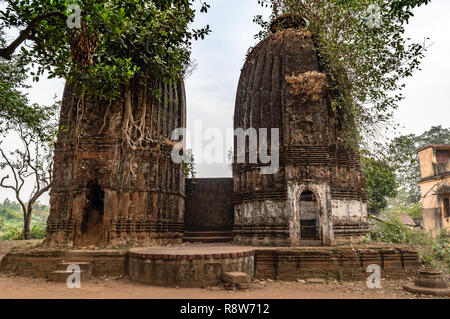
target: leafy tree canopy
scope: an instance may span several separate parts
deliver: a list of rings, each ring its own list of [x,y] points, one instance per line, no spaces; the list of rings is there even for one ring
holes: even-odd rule
[[[0,50],[0,56],[9,60],[15,51],[20,48],[19,57],[21,61],[32,64],[38,71],[33,74],[34,80],[39,80],[47,71],[50,78],[59,77],[67,79],[82,94],[108,100],[116,99],[121,93],[121,86],[127,84],[136,76],[147,74],[168,79],[179,79],[189,62],[190,56],[190,47],[193,39],[202,38],[211,31],[208,26],[198,30],[191,30],[187,27],[194,19],[195,12],[192,1],[188,0],[81,0],[77,1],[59,0],[1,0],[5,7],[0,13],[1,28],[21,29],[20,35],[7,46]],[[80,24],[72,28],[68,21],[76,22],[76,14],[80,13]],[[201,2],[201,11],[206,12],[210,5]],[[79,5],[81,11],[71,10],[74,4]]]
[[[404,21],[408,22],[410,17],[414,16],[413,15],[412,9],[431,2],[431,0],[393,0],[391,6],[391,14],[394,15],[398,16],[404,20]]]
[[[363,169],[366,179],[366,185],[368,196],[368,210],[372,213],[379,213],[388,206],[387,198],[396,197],[398,185],[395,171],[395,167],[391,166],[389,162],[369,157],[363,157],[361,159]]]
[[[369,197],[369,210],[372,212],[379,212],[385,209],[389,205],[392,211],[399,211],[407,213],[413,217],[420,217],[421,213],[421,194],[419,182],[421,178],[418,151],[420,148],[430,144],[450,144],[450,128],[444,128],[441,126],[434,126],[420,135],[410,134],[397,137],[392,140],[387,146],[383,143],[375,143],[371,151],[367,150],[362,151],[362,156],[361,160],[366,179],[367,189]]]
[[[28,88],[25,84],[27,77],[27,68],[19,62],[14,56],[10,61],[0,60],[0,134],[4,133],[6,128],[6,123],[14,123],[20,125],[24,125],[38,133],[43,137],[47,132],[44,128],[46,123],[50,117],[54,115],[52,109],[45,107],[41,107],[36,104],[30,104],[29,100],[22,90]],[[5,42],[0,32],[0,42],[3,46]]]

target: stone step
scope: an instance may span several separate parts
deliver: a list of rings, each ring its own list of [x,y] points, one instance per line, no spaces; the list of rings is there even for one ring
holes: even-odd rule
[[[88,272],[90,274],[92,274],[92,270],[93,266],[91,262],[81,262],[73,261],[71,262],[63,262],[58,264],[57,266],[57,270],[60,271],[67,271],[68,266],[73,265],[78,265],[80,268],[80,270]]]
[[[317,247],[322,246],[322,244],[320,240],[310,239],[301,239],[300,242],[300,246],[305,247]]]
[[[231,231],[187,231],[184,233],[184,237],[233,237],[233,232]]]
[[[241,272],[227,272],[222,275],[222,279],[224,283],[224,286],[226,290],[233,290],[236,288],[239,290],[245,290],[250,289],[250,277],[248,274]]]
[[[248,283],[250,282],[250,278],[248,274],[247,273],[239,272],[227,272],[222,274],[222,280],[226,283],[234,284],[243,283]]]
[[[231,242],[233,241],[233,237],[184,237],[183,240],[183,242],[192,243],[226,243]]]
[[[67,282],[68,277],[74,273],[75,272],[70,272],[58,270],[50,273],[48,276],[49,281],[56,282]],[[83,281],[88,280],[90,276],[88,272],[86,271],[81,270],[80,273],[80,280]]]

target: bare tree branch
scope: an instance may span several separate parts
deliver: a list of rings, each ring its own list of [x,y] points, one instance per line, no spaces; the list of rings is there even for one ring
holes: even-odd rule
[[[9,159],[4,150],[0,148],[1,160],[1,167],[10,169],[13,173],[14,181],[13,185],[6,184],[6,180],[10,179],[10,175],[3,177],[0,181],[0,187],[13,190],[15,194],[16,199],[19,203],[22,209],[24,221],[24,236],[27,240],[30,235],[30,222],[34,205],[43,194],[50,190],[52,183],[52,175],[51,170],[53,166],[53,162],[50,153],[41,153],[41,146],[46,151],[45,145],[40,141],[38,136],[30,132],[25,132],[21,127],[17,127],[16,130],[23,144],[23,150],[16,150],[14,154],[15,158],[14,160]],[[28,202],[21,199],[23,187],[28,178],[32,178],[34,186],[32,191],[28,198]],[[31,148],[34,144],[35,149],[33,153]]]

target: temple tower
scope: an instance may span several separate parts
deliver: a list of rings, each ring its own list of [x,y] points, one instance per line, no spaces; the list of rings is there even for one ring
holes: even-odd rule
[[[184,173],[183,164],[175,164],[171,158],[173,144],[170,140],[173,129],[185,127],[186,109],[184,84],[180,82],[168,83],[147,79],[143,81],[135,80],[130,87],[130,101],[109,103],[96,100],[83,99],[73,92],[70,86],[66,86],[63,98],[60,122],[62,130],[55,147],[54,166],[54,182],[50,196],[51,209],[47,227],[46,244],[50,245],[63,244],[78,246],[103,246],[136,243],[149,243],[164,244],[181,242],[184,226]],[[147,136],[132,150],[124,138],[123,131],[127,109],[124,103],[130,103],[136,129],[131,131],[132,137]]]
[[[337,243],[360,240],[365,234],[367,214],[365,184],[358,153],[340,142],[339,136],[343,131],[339,113],[332,110],[331,103],[326,94],[326,76],[320,70],[317,53],[311,34],[303,28],[304,20],[298,16],[289,14],[277,18],[271,25],[272,34],[256,46],[249,55],[242,70],[237,92],[234,120],[235,129],[241,128],[245,130],[252,128],[259,132],[259,128],[279,129],[280,143],[280,169],[274,174],[261,174],[262,163],[250,163],[248,153],[245,163],[236,163],[236,144],[233,169],[234,183],[234,242],[240,244],[290,246],[309,245],[332,245]],[[246,152],[250,150],[247,139]]]

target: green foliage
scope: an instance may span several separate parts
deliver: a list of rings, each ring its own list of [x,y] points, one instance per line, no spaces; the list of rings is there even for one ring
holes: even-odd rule
[[[20,206],[17,202],[12,201],[7,198],[0,204],[0,210],[3,209],[7,209],[16,210],[20,211],[21,207]]]
[[[418,249],[423,262],[434,267],[440,268],[446,272],[450,271],[450,239],[446,234],[446,230],[443,230],[437,238],[433,238],[430,234],[423,230],[419,229],[414,229],[404,225],[396,213],[386,214],[381,222],[376,220],[370,227],[369,240],[379,242],[408,245],[416,246]]]
[[[407,206],[400,206],[394,207],[391,209],[389,211],[401,213],[405,213],[409,215],[412,219],[416,218],[420,218],[423,217],[422,212],[422,203],[414,203],[416,204],[411,204]]]
[[[0,240],[19,240],[23,239],[23,228],[18,226],[8,226],[5,232],[0,236]]]
[[[388,207],[387,212],[398,213],[396,214],[404,213],[408,214],[412,218],[419,218],[423,217],[422,214],[422,202],[414,203],[410,203],[408,197],[406,193],[402,188],[397,192],[397,196],[394,198],[389,198],[387,202],[388,202]]]
[[[401,18],[403,20],[407,22],[409,21],[409,18],[413,16],[412,9],[431,2],[431,0],[393,0],[391,6],[391,15],[397,16]]]
[[[20,208],[16,210],[8,209],[0,209],[0,216],[6,220],[12,220],[21,219],[22,217],[21,208]]]
[[[0,240],[18,240],[23,239],[23,213],[19,204],[8,199],[5,199],[0,205]],[[46,224],[49,213],[49,206],[37,203],[33,207],[33,214],[31,224],[31,239],[41,239],[45,237]]]
[[[362,157],[361,160],[362,167],[366,178],[366,187],[368,195],[368,210],[373,213],[377,213],[380,212],[387,207],[387,197],[391,198],[396,196],[398,186],[395,171],[395,167],[392,167],[386,160],[382,160],[366,157]]]
[[[36,224],[32,226],[31,231],[31,239],[42,239],[45,237],[46,231],[46,226],[44,225]]]
[[[36,104],[30,104],[26,95],[22,93],[21,89],[29,88],[25,84],[27,77],[27,69],[15,57],[10,61],[0,60],[0,134],[5,132],[7,128],[6,124],[10,125],[13,123],[17,125],[26,126],[42,136],[48,137],[48,130],[45,130],[45,124],[54,114],[54,110],[50,107],[41,107]],[[4,45],[3,35],[0,29],[0,46]]]
[[[316,45],[321,69],[327,75],[329,96],[332,104],[338,106],[335,110],[342,115],[344,126],[348,135],[341,137],[350,143],[361,136],[372,140],[390,128],[393,112],[403,98],[401,92],[404,87],[402,80],[410,76],[418,69],[426,48],[424,43],[412,43],[404,38],[405,29],[404,25],[412,14],[411,9],[420,4],[419,1],[398,1],[393,8],[392,1],[380,0],[355,0],[351,1],[333,0],[258,0],[264,5],[270,4],[274,9],[274,15],[287,12],[298,14],[307,20],[307,29],[311,31]],[[368,22],[372,17],[372,13],[367,9],[371,6],[380,7],[379,25],[371,26]],[[255,21],[267,28],[267,24],[256,17]],[[262,32],[259,36],[265,36],[268,32]]]
[[[82,0],[78,1],[56,0],[21,0],[19,1],[6,1],[6,8],[0,11],[1,27],[22,28],[35,24],[27,39],[33,41],[35,46],[31,48],[21,46],[20,59],[26,63],[33,63],[38,70],[33,76],[36,81],[47,71],[51,78],[58,77],[67,79],[79,92],[80,96],[90,96],[106,100],[112,100],[123,96],[122,88],[136,76],[149,74],[155,77],[162,77],[166,79],[179,79],[189,62],[192,40],[202,38],[210,32],[209,26],[198,30],[189,30],[188,25],[193,22],[195,14],[191,0]],[[69,29],[65,20],[73,13],[68,10],[68,5],[75,3],[81,7],[81,28]],[[201,12],[206,12],[210,5],[202,2]]]

